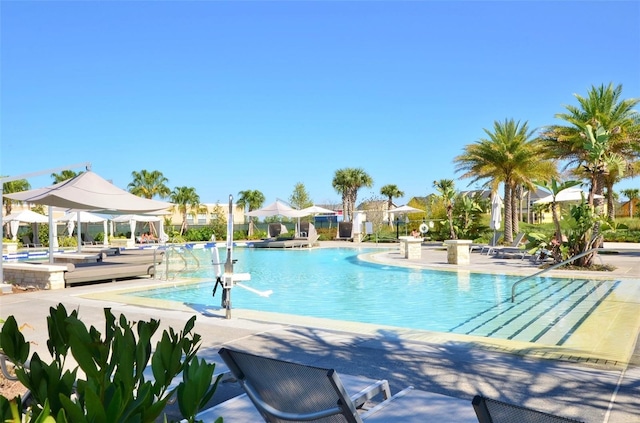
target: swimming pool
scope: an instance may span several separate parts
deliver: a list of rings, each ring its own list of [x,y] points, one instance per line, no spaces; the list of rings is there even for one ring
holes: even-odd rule
[[[527,281],[520,286],[516,303],[510,302],[511,286],[520,278],[515,276],[413,269],[375,264],[359,259],[358,255],[371,251],[357,248],[284,250],[236,248],[234,272],[249,272],[252,280],[245,284],[261,291],[273,290],[272,296],[262,297],[244,289],[234,288],[232,294],[232,308],[275,312],[433,331],[464,334],[557,345],[563,345],[605,298],[615,291],[618,281],[565,279],[544,277]],[[128,294],[148,298],[156,298],[209,307],[220,307],[220,291],[212,298],[215,274],[213,266],[205,266],[196,272],[185,276],[208,278],[210,282],[145,291]],[[193,250],[201,263],[211,263],[211,249]],[[226,250],[219,249],[221,261],[225,260]]]

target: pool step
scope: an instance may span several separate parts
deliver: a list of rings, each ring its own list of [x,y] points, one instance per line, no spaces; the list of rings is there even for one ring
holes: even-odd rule
[[[488,337],[543,343],[549,345],[561,345],[601,301],[609,295],[616,285],[606,281],[592,281],[584,280],[548,282],[541,280],[524,291],[519,293],[515,303],[506,300],[487,309],[454,328],[452,332]]]

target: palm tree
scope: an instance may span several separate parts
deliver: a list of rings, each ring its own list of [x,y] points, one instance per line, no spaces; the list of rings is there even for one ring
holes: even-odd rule
[[[171,195],[171,191],[166,185],[169,181],[161,172],[156,170],[152,171],[148,171],[143,169],[139,172],[133,170],[132,174],[133,181],[129,183],[127,187],[130,193],[144,198],[151,199],[155,196],[162,198],[165,198]]]
[[[504,122],[494,121],[493,131],[483,129],[489,138],[481,138],[473,144],[467,145],[462,154],[454,158],[456,165],[456,171],[464,171],[462,178],[472,178],[472,183],[484,180],[487,187],[494,191],[498,189],[499,184],[503,182],[504,196],[504,236],[506,244],[513,242],[514,223],[518,198],[514,193],[521,184],[533,190],[533,180],[550,178],[556,174],[555,166],[551,160],[543,158],[543,146],[533,136],[533,131],[529,131],[527,122],[522,123],[506,118]]]
[[[200,198],[194,187],[181,186],[175,188],[170,194],[170,201],[174,204],[174,208],[178,210],[181,213],[182,219],[180,234],[181,235],[187,230],[187,215],[190,210],[194,210],[197,212],[200,208]]]
[[[51,176],[54,180],[54,184],[57,184],[73,178],[74,178],[82,173],[83,172],[78,172],[71,170],[64,170],[59,173],[52,173]]]
[[[361,168],[344,168],[336,171],[332,183],[332,185],[337,192],[342,195],[344,221],[352,221],[355,206],[357,199],[358,190],[363,187],[369,187],[373,186],[373,179]]]
[[[4,182],[3,185],[3,189],[2,194],[8,194],[20,192],[25,191],[30,189],[31,187],[29,183],[26,179],[19,179],[14,181]],[[21,204],[21,201],[15,200],[10,199],[3,196],[2,199],[6,214],[7,215],[11,214],[12,210],[13,204]]]
[[[4,182],[2,186],[3,191],[0,194],[8,194],[25,191],[30,189],[31,187],[29,183],[26,179],[19,179],[11,181]],[[12,213],[13,204],[22,204],[22,201],[14,200],[2,196],[3,205],[7,216]],[[9,233],[9,223],[6,221],[4,231],[5,234]]]
[[[543,134],[543,140],[553,157],[568,161],[565,168],[585,166],[592,170],[591,193],[602,195],[605,187],[604,178],[604,173],[598,172],[593,162],[594,158],[616,154],[629,163],[640,154],[637,146],[640,141],[640,120],[639,113],[633,109],[639,103],[640,99],[633,99],[621,100],[622,90],[622,85],[592,86],[585,97],[575,94],[579,106],[565,106],[568,112],[556,114],[556,118],[566,121],[569,125],[554,125],[546,128]],[[594,156],[593,151],[585,140],[588,134],[588,126],[595,128],[601,127],[610,136],[601,155]],[[595,206],[597,210],[602,211],[603,199],[595,199],[590,196],[590,204]],[[608,195],[613,196],[613,190],[608,190]]]
[[[245,190],[238,193],[238,198],[236,202],[242,209],[248,212],[258,209],[262,206],[265,200],[265,196],[261,191],[257,190]],[[250,238],[253,234],[253,223],[254,221],[252,217],[249,222],[248,235]]]
[[[400,197],[404,196],[404,192],[399,189],[397,185],[393,184],[388,184],[383,186],[380,190],[380,194],[388,198],[387,207],[387,211],[391,210],[393,206],[393,197]],[[392,219],[389,219],[389,226],[393,226],[393,222]]]
[[[456,192],[455,188],[454,181],[449,179],[442,179],[438,181],[434,181],[433,186],[439,192],[445,206],[450,232],[450,239],[457,239],[456,230],[455,232],[453,221],[453,201],[456,196]]]
[[[633,208],[634,202],[638,200],[639,197],[640,199],[640,189],[636,188],[630,188],[632,189],[627,189],[621,190],[622,194],[629,199],[629,217],[633,217]]]

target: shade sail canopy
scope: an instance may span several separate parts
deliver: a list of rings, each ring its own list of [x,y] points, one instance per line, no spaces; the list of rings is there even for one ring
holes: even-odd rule
[[[302,212],[301,210],[295,209],[280,200],[276,200],[275,202],[268,205],[260,209],[254,210],[246,213],[247,216],[256,217],[264,217],[280,215],[291,218],[305,216],[311,214],[306,212]]]
[[[568,188],[561,191],[556,195],[555,200],[557,202],[580,201],[584,198],[584,199],[588,199],[589,193],[584,191],[579,188]],[[538,200],[534,202],[534,204],[549,203],[553,202],[553,196],[552,194]],[[605,198],[602,195],[594,194],[594,198]]]
[[[409,213],[424,212],[424,210],[412,207],[407,205],[402,205],[404,206],[397,207],[393,209],[387,210],[391,213]]]
[[[3,218],[3,222],[9,222],[14,221],[28,223],[48,223],[48,217],[44,215],[34,212],[30,210],[25,210],[23,211],[9,214]]]
[[[42,188],[4,195],[4,197],[25,202],[65,208],[99,211],[114,213],[142,213],[168,209],[173,204],[139,197],[117,187],[93,172],[87,171],[67,181]]]

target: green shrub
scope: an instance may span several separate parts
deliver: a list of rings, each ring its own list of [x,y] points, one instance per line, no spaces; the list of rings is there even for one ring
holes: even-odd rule
[[[29,358],[29,346],[12,315],[7,318],[0,333],[0,347],[15,365],[15,372],[20,381],[31,392],[31,402],[24,421],[49,421],[83,423],[100,421],[107,422],[155,422],[162,415],[170,399],[176,395],[181,415],[190,422],[194,422],[196,413],[203,408],[215,392],[220,376],[211,383],[215,366],[197,358],[201,337],[193,332],[195,316],[188,320],[181,332],[177,333],[171,328],[163,332],[152,353],[151,340],[161,324],[158,320],[130,322],[122,314],[117,320],[109,308],[105,308],[105,331],[102,335],[95,327],[87,328],[79,318],[76,309],[69,314],[63,305],[59,304],[56,308],[50,308],[50,314],[47,318],[48,334],[47,346],[52,357],[52,362],[44,362],[36,352]],[[22,415],[21,398],[10,400],[0,395],[0,418],[4,421],[22,421]],[[170,388],[173,378],[182,372],[183,380],[176,388]],[[153,379],[146,380],[143,372],[150,362]],[[78,364],[74,368],[66,360],[72,356]]]

